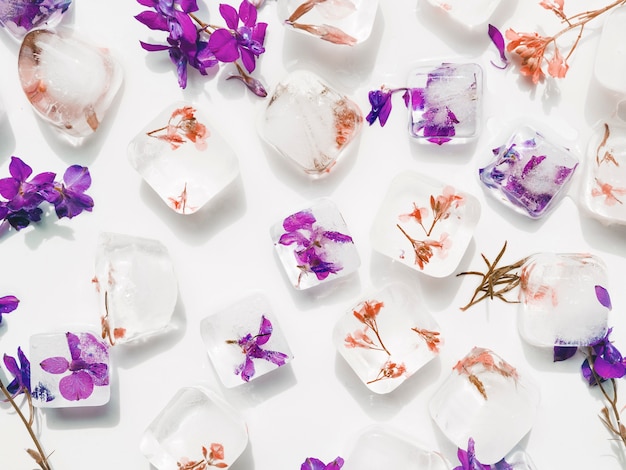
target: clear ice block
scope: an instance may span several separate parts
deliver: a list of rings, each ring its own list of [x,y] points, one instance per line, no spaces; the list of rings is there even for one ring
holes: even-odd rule
[[[549,213],[564,196],[572,176],[578,165],[578,158],[568,149],[551,142],[530,126],[523,126],[512,134],[505,144],[493,150],[495,158],[485,167],[479,170],[480,180],[492,195],[517,212],[533,218],[539,218]]]
[[[285,25],[299,32],[312,35],[335,44],[352,45],[358,44],[368,39],[373,27],[378,7],[378,0],[323,0],[319,1],[303,0],[285,0],[278,3],[279,15]]]
[[[502,470],[538,470],[528,453],[519,447],[515,447],[514,449],[505,456],[505,461],[510,466]]]
[[[408,470],[412,469],[427,470],[448,470],[452,467],[443,456],[436,452],[429,451],[418,445],[409,437],[389,427],[378,425],[372,425],[361,432],[345,460],[344,470],[374,470],[389,469]]]
[[[419,67],[410,74],[408,81],[410,103],[408,107],[409,119],[409,133],[415,139],[440,145],[447,142],[454,143],[463,143],[473,140],[479,135],[481,118],[482,99],[482,69],[478,64],[472,63],[457,64],[445,63],[426,64]]]
[[[457,190],[451,186],[415,172],[405,171],[393,179],[375,217],[370,234],[373,249],[416,270],[433,277],[444,277],[450,275],[458,266],[470,242],[480,216],[480,204],[474,196]]]
[[[365,385],[373,392],[381,394],[391,392],[439,354],[443,341],[438,324],[429,313],[418,295],[402,284],[391,284],[365,297],[345,313],[336,323],[333,332],[333,341],[338,351]]]
[[[91,332],[83,331],[75,332],[37,334],[30,337],[31,387],[34,406],[44,408],[76,407],[85,406],[100,406],[108,403],[110,396],[110,370],[108,345]]]
[[[20,41],[30,30],[44,28],[53,28],[59,23],[63,15],[67,10],[71,4],[71,0],[0,0],[0,25],[6,28],[9,33]]]
[[[539,387],[530,377],[520,374],[516,369],[490,350],[476,347],[455,365],[451,373],[433,396],[429,404],[430,415],[447,438],[458,447],[466,449],[470,437],[474,439],[476,456],[481,463],[489,465],[497,462],[507,455],[530,430],[534,422],[539,402]]]
[[[296,289],[304,290],[356,272],[360,265],[360,258],[346,224],[335,203],[331,199],[323,198],[316,201],[309,207],[288,216],[273,225],[270,230],[270,235],[288,279]]]
[[[202,320],[200,327],[200,331],[211,362],[224,386],[231,388],[257,378],[286,364],[293,359],[293,355],[273,313],[269,302],[265,296],[259,293],[254,293]]]
[[[619,120],[608,120],[600,123],[594,127],[589,143],[583,168],[582,186],[580,194],[580,201],[585,209],[595,218],[607,225],[626,225],[626,161],[626,123]]]
[[[180,102],[168,106],[131,141],[128,147],[128,157],[131,164],[135,169],[171,209],[182,214],[194,213],[226,187],[237,177],[239,171],[237,158],[233,150],[204,115],[190,103]]]
[[[606,17],[596,51],[595,57],[594,74],[597,81],[603,86],[609,90],[618,93],[622,95],[626,95],[626,48],[622,45],[626,44],[626,29],[624,25],[626,21],[626,10],[623,8],[616,8]]]
[[[363,115],[358,105],[326,84],[321,78],[309,71],[295,71],[277,85],[260,118],[259,131],[262,138],[281,155],[308,174],[321,176],[329,172],[344,152],[360,133],[363,122]]]
[[[168,331],[177,301],[178,291],[177,282],[172,263],[167,248],[159,241],[150,239],[112,233],[104,233],[99,236],[95,265],[96,274],[93,280],[99,296],[103,337],[107,337],[112,344],[130,342],[149,335]]]
[[[604,262],[597,257],[589,254],[569,254],[539,253],[529,257],[521,268],[520,299],[520,313],[518,319],[519,332],[523,339],[532,345],[545,347],[562,346],[583,346],[588,345],[604,337],[608,328],[608,314],[610,307],[607,288],[608,276]]]
[[[80,145],[85,138],[96,132],[111,104],[122,82],[122,68],[106,49],[94,46],[65,31],[33,30],[24,37],[18,59],[18,73],[22,87],[28,99],[39,116],[56,129],[74,145]]]
[[[428,0],[429,4],[438,9],[456,25],[471,31],[478,31],[483,32],[487,30],[487,24],[500,4],[502,0]]]
[[[157,470],[171,470],[211,468],[229,468],[238,458],[245,449],[248,442],[247,426],[237,411],[212,391],[203,387],[195,386],[180,389],[144,432],[140,444],[140,451]]]

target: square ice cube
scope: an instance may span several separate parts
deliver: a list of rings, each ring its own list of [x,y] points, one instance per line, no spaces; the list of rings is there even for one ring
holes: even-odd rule
[[[140,445],[140,450],[149,462],[158,470],[178,470],[182,468],[223,468],[230,467],[246,448],[248,441],[247,426],[237,411],[211,390],[198,386],[181,388],[143,433]]]
[[[103,336],[108,338],[111,344],[130,342],[149,335],[167,331],[177,302],[178,292],[177,282],[172,263],[167,248],[157,240],[112,233],[103,233],[99,236],[95,264],[96,274],[93,279],[99,298]]]
[[[484,464],[493,464],[502,459],[529,431],[534,423],[539,401],[539,389],[537,384],[529,377],[520,373],[512,366],[493,352],[487,349],[475,347],[453,367],[452,372],[433,396],[429,404],[430,415],[447,438],[459,448],[466,448],[470,437],[474,439],[477,459]]]
[[[439,9],[456,25],[471,31],[486,31],[487,24],[500,4],[502,0],[427,0],[431,6]]]
[[[435,277],[444,277],[450,275],[458,266],[469,244],[480,216],[480,204],[475,197],[436,180],[415,172],[406,171],[398,175],[393,179],[376,215],[371,230],[371,241],[373,249],[424,274]]]
[[[319,77],[311,72],[301,70],[293,72],[277,85],[260,118],[259,131],[262,138],[280,154],[308,174],[315,176],[321,176],[329,172],[344,152],[360,133],[363,122],[363,115],[358,105],[345,96],[334,90]]]
[[[263,294],[254,293],[202,320],[200,330],[210,359],[222,383],[227,387],[233,387],[257,378],[286,364],[293,359],[293,355],[273,313],[268,300]]]
[[[418,445],[408,436],[388,427],[379,425],[373,425],[361,431],[345,461],[344,470],[418,469],[423,470],[450,470],[450,465],[443,456],[436,452],[425,450],[422,446]]]
[[[129,161],[135,169],[171,209],[182,214],[191,214],[198,210],[232,182],[239,173],[237,157],[231,147],[217,131],[207,117],[189,102],[176,102],[167,107],[140,132],[130,143],[127,151]]]
[[[337,0],[321,2],[313,2],[312,8],[308,9],[301,8],[308,2],[304,0],[285,0],[278,2],[279,15],[284,24],[299,32],[312,35],[335,44],[355,45],[368,39],[372,30],[378,7],[378,0]]]
[[[336,323],[333,332],[333,341],[338,351],[366,386],[375,393],[389,393],[438,355],[443,341],[438,324],[428,312],[420,297],[406,286],[399,284],[391,284],[365,297],[346,312]]]
[[[110,379],[109,346],[90,331],[69,331],[64,333],[49,333],[37,334],[30,337],[31,387],[34,407],[46,408],[77,407],[84,406],[100,406],[108,403],[110,396]]]
[[[608,315],[610,305],[607,288],[608,276],[604,262],[597,257],[589,254],[569,254],[539,253],[529,257],[521,268],[520,298],[521,306],[518,322],[519,332],[523,339],[532,345],[545,347],[562,346],[583,346],[588,345],[604,337],[608,328]]]
[[[580,200],[584,208],[595,218],[608,225],[613,224],[626,225],[626,172],[626,122],[617,120],[608,120],[600,123],[593,128],[593,132],[589,142],[585,161]]]
[[[510,136],[506,143],[493,150],[495,158],[485,167],[479,170],[479,176],[481,181],[491,194],[515,211],[533,218],[540,218],[549,212],[565,194],[573,174],[578,165],[578,159],[569,149],[551,142],[530,126],[523,126]]]
[[[602,32],[596,50],[595,59],[594,74],[597,81],[603,86],[609,90],[618,93],[622,95],[626,94],[626,46],[626,29],[624,25],[626,21],[626,11],[622,8],[616,8],[606,17],[602,28]]]
[[[288,279],[296,289],[303,290],[350,274],[357,270],[360,265],[360,258],[346,224],[335,203],[326,197],[316,201],[309,207],[288,216],[273,225],[270,230],[270,235]]]
[[[439,145],[447,142],[454,143],[465,143],[477,137],[480,131],[482,100],[482,68],[476,63],[447,63],[422,64],[410,74],[408,81],[410,106],[408,106],[410,135],[419,141],[435,143]]]

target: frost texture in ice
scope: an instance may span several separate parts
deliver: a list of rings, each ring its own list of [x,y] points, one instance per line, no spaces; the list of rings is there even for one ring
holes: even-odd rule
[[[66,32],[58,32],[47,30],[33,30],[24,37],[18,59],[18,69],[21,85],[28,99],[36,111],[43,119],[61,132],[71,143],[78,145],[87,137],[97,131],[115,96],[122,82],[122,68],[106,49],[94,46]]]
[[[128,148],[128,157],[131,164],[135,169],[171,209],[182,214],[193,214],[231,183],[239,173],[237,157],[231,147],[216,130],[205,115],[190,103],[180,102],[168,106],[131,141]]]
[[[426,141],[440,145],[447,142],[454,143],[465,143],[477,137],[479,133],[482,103],[482,69],[478,64],[472,63],[459,64],[451,63],[439,63],[420,66],[410,74],[408,82],[409,92],[409,134],[420,141]]]
[[[143,433],[140,445],[140,451],[157,470],[176,470],[182,468],[229,468],[238,458],[247,446],[248,436],[246,424],[237,411],[212,391],[203,387],[198,386],[181,388]],[[192,462],[198,462],[197,466],[193,466]]]
[[[292,73],[284,80],[277,85],[260,118],[259,131],[262,138],[280,154],[309,174],[319,176],[328,173],[349,145],[360,133],[363,121],[362,112],[354,102],[332,89],[319,77],[309,71],[297,71]]]
[[[534,423],[539,401],[539,387],[533,380],[517,371],[516,369],[490,350],[476,347],[455,365],[451,373],[433,396],[429,404],[430,415],[447,438],[457,447],[466,449],[469,438],[474,438],[477,459],[484,464],[493,464],[504,458],[529,431]]]
[[[233,387],[255,379],[288,363],[294,358],[268,300],[263,294],[254,293],[202,320],[200,327],[201,334],[210,359],[220,379],[225,387]],[[253,375],[247,377],[251,370]]]
[[[520,295],[521,309],[518,323],[520,334],[524,340],[533,345],[546,347],[561,346],[583,346],[591,344],[605,336],[608,326],[608,316],[609,308],[597,289],[604,289],[600,293],[605,292],[608,287],[608,276],[604,262],[597,257],[587,254],[565,254],[541,253],[530,256],[521,269],[521,282]]]
[[[0,0],[0,25],[6,28],[9,33],[13,35],[16,39],[21,40],[30,30],[41,28],[53,28],[59,23],[63,15],[67,10],[71,4],[71,0]]]
[[[96,273],[94,280],[100,299],[101,318],[104,336],[108,337],[112,344],[129,342],[142,337],[168,330],[178,297],[177,281],[167,248],[159,241],[150,239],[111,233],[104,233],[99,236],[95,267]]]
[[[565,194],[573,174],[578,165],[578,160],[569,149],[551,143],[541,134],[528,126],[524,126],[513,133],[505,144],[493,150],[494,160],[484,168],[479,170],[480,179],[490,193],[515,211],[533,218],[540,218],[549,212]]]
[[[472,31],[486,32],[488,23],[497,8],[500,4],[502,0],[427,0],[432,6],[438,8],[452,21],[457,25]]]
[[[391,284],[378,291],[373,293],[357,303],[344,314],[335,325],[333,335],[335,347],[366,386],[373,392],[382,394],[391,392],[439,354],[443,341],[438,324],[430,314],[417,294],[402,284]]]

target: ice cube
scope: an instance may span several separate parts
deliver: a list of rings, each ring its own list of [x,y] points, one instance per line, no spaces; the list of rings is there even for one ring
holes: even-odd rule
[[[594,74],[598,82],[607,89],[622,95],[626,94],[626,29],[623,24],[626,22],[626,10],[618,8],[611,11],[606,18],[602,28],[602,32],[596,49],[595,60]]]
[[[486,31],[486,26],[500,4],[502,0],[428,0],[431,6],[437,8],[442,12],[456,25],[470,31]]]
[[[231,305],[202,320],[200,327],[201,334],[211,361],[220,379],[225,387],[233,387],[257,378],[286,364],[292,360],[293,356],[267,298],[262,293],[253,293]]]
[[[408,81],[410,104],[408,108],[409,118],[409,134],[420,141],[435,143],[439,145],[447,142],[454,143],[464,143],[472,140],[478,136],[480,130],[482,95],[482,69],[478,64],[472,63],[443,63],[421,65],[410,74]]]
[[[618,120],[606,120],[593,127],[593,132],[589,142],[584,167],[583,181],[580,196],[580,201],[584,209],[588,211],[593,217],[608,225],[615,224],[626,225],[626,162],[626,123]]]
[[[62,16],[71,4],[71,0],[0,0],[0,26],[4,26],[16,39],[20,40],[30,31],[37,28],[54,28],[60,21]]]
[[[37,334],[30,337],[31,387],[34,406],[44,408],[91,406],[100,406],[108,403],[110,396],[110,370],[108,345],[93,333],[88,331]]]
[[[578,164],[578,159],[569,149],[551,142],[530,126],[523,126],[513,133],[505,144],[493,150],[495,158],[485,167],[479,170],[480,179],[491,194],[515,211],[533,218],[539,218],[549,213],[564,196],[573,174]]]
[[[363,117],[358,105],[334,90],[319,77],[311,72],[302,70],[293,72],[277,85],[260,118],[259,131],[262,138],[280,154],[309,174],[319,176],[328,173],[351,143],[361,132]]]
[[[128,156],[130,163],[171,209],[182,214],[194,213],[232,182],[239,173],[238,162],[235,153],[202,112],[188,102],[178,102],[167,107],[138,134],[128,145]]]
[[[378,7],[378,0],[331,0],[320,2],[313,2],[305,0],[286,0],[278,3],[279,15],[285,25],[293,27],[295,31],[316,36],[333,43],[352,45],[358,44],[368,39],[373,27]],[[297,10],[302,11],[300,7],[306,4],[313,5],[304,14],[295,18],[291,18]]]
[[[438,355],[443,342],[439,327],[424,305],[420,297],[412,290],[401,284],[389,284],[382,289],[365,297],[346,312],[336,323],[333,332],[333,342],[339,352],[366,386],[375,393],[389,393]]]
[[[171,260],[167,248],[157,240],[112,233],[104,233],[99,236],[95,266],[96,273],[94,280],[99,296],[103,335],[107,337],[112,344],[130,342],[146,336],[166,331],[169,329],[178,294],[177,282]]]
[[[270,230],[270,235],[288,279],[295,288],[303,290],[351,274],[360,267],[360,258],[346,224],[335,203],[327,198],[320,198],[309,207],[288,216],[273,225]]]
[[[520,334],[524,340],[533,345],[546,347],[561,346],[583,346],[591,344],[605,336],[608,326],[608,314],[610,307],[607,290],[608,276],[604,262],[597,257],[589,254],[569,254],[539,253],[529,257],[521,269],[520,301],[521,306],[518,324]]]
[[[371,230],[371,242],[374,250],[425,274],[434,277],[444,277],[450,275],[458,266],[470,242],[480,216],[480,204],[475,197],[436,180],[415,172],[407,171],[398,175],[393,179],[376,215]]]
[[[482,464],[492,464],[501,460],[530,430],[534,422],[539,402],[539,389],[537,384],[529,377],[521,373],[493,352],[487,349],[475,347],[453,367],[452,372],[433,396],[429,404],[430,415],[447,438],[458,447],[465,449],[470,438],[474,438],[476,457]]]
[[[211,390],[201,386],[181,388],[143,433],[140,444],[140,450],[149,462],[158,470],[174,470],[182,468],[197,468],[230,467],[246,448],[248,441],[247,427],[238,412]],[[196,467],[190,462],[197,462]]]
[[[506,470],[538,470],[531,458],[526,451],[522,449],[517,445],[513,450],[506,455],[504,459],[509,466]]]
[[[394,469],[447,470],[451,467],[444,457],[436,452],[426,450],[422,446],[415,443],[413,439],[394,429],[377,424],[364,429],[358,437],[346,459],[343,470],[369,470]]]
[[[18,59],[18,69],[21,85],[28,99],[39,116],[54,127],[74,145],[78,145],[83,142],[84,138],[96,132],[115,96],[122,82],[122,71],[117,62],[105,48],[96,47],[65,31],[33,30],[24,37]]]

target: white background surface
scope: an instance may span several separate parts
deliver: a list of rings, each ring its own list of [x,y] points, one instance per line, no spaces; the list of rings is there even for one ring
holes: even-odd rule
[[[10,116],[0,139],[0,173],[7,176],[10,155],[22,157],[36,172],[56,171],[60,176],[70,163],[90,166],[95,210],[70,221],[45,220],[42,224],[0,238],[0,295],[14,294],[22,300],[19,309],[6,317],[0,330],[0,351],[15,355],[18,344],[27,348],[29,335],[81,323],[100,325],[92,282],[97,235],[104,230],[160,239],[170,250],[178,276],[180,297],[175,314],[177,330],[139,345],[114,347],[111,402],[105,407],[51,410],[39,414],[40,437],[55,469],[150,469],[138,448],[142,432],[179,388],[204,381],[240,410],[249,427],[249,446],[232,469],[297,469],[308,455],[328,461],[339,455],[348,456],[352,439],[366,426],[378,422],[400,430],[432,450],[440,450],[455,466],[457,450],[432,423],[427,411],[429,401],[454,364],[475,345],[490,348],[541,383],[542,400],[535,425],[521,443],[541,470],[590,468],[613,469],[625,467],[623,456],[597,417],[602,404],[597,391],[590,391],[578,372],[582,356],[554,365],[550,352],[524,345],[516,330],[517,306],[493,301],[461,313],[475,286],[473,278],[429,278],[374,253],[368,240],[373,216],[395,174],[408,169],[422,172],[479,197],[483,211],[474,238],[457,271],[482,268],[481,251],[491,259],[508,239],[507,263],[536,252],[592,252],[607,262],[614,309],[610,318],[616,345],[626,350],[626,292],[623,288],[626,248],[623,229],[605,227],[580,213],[573,198],[566,198],[547,219],[535,221],[517,215],[484,194],[477,180],[477,170],[486,160],[499,126],[513,119],[535,118],[567,133],[575,148],[585,149],[591,126],[612,113],[617,99],[597,85],[592,71],[602,21],[591,24],[572,59],[568,77],[534,87],[513,68],[501,71],[488,64],[496,55],[485,33],[464,34],[414,0],[381,1],[371,38],[352,50],[334,46],[283,29],[272,0],[261,10],[259,19],[269,23],[265,54],[258,65],[258,75],[270,90],[290,70],[308,65],[368,110],[367,91],[385,84],[402,86],[413,63],[423,59],[477,60],[485,71],[485,119],[489,120],[477,144],[458,148],[414,145],[408,137],[402,100],[394,97],[395,110],[385,128],[364,127],[360,141],[326,179],[314,181],[295,171],[260,142],[254,122],[264,103],[234,81],[225,81],[228,66],[213,77],[200,77],[191,70],[188,89],[179,91],[168,55],[143,52],[137,40],[165,40],[132,18],[143,9],[133,1],[111,0],[104,2],[75,2],[65,22],[100,44],[107,46],[123,65],[126,81],[97,134],[78,149],[65,144],[34,114],[19,85],[16,67],[18,46],[6,33],[0,41],[0,95]],[[201,213],[182,217],[169,210],[128,164],[125,148],[136,133],[171,101],[192,99],[216,124],[238,154],[241,173],[236,182]],[[341,314],[369,290],[392,280],[400,280],[421,291],[426,304],[441,326],[446,345],[438,357],[390,395],[371,395],[330,343],[332,327]],[[295,357],[291,364],[250,384],[229,391],[222,388],[208,359],[198,331],[201,319],[252,290],[266,291]],[[288,285],[269,238],[269,226],[321,196],[329,196],[340,206],[363,261],[357,275],[322,289],[299,292]],[[0,415],[0,469],[34,468],[23,449],[32,445],[17,416],[3,406]],[[507,1],[491,22],[520,31],[557,31],[558,22],[534,1]],[[601,1],[570,0],[565,7],[570,14],[606,3]],[[201,7],[200,16],[222,25],[216,1]],[[620,405],[626,405],[626,384],[620,381]]]

